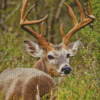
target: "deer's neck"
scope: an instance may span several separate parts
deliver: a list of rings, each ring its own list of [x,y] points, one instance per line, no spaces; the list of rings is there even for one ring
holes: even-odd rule
[[[62,81],[62,77],[58,76],[60,77],[55,77],[56,72],[53,70],[52,69],[50,65],[46,60],[42,59],[41,59],[39,60],[38,60],[34,66],[34,68],[38,69],[48,74],[49,75],[55,80],[56,84],[60,83]]]
[[[50,65],[46,59],[44,60],[45,59],[42,59],[38,60],[34,66],[34,68],[38,69],[46,73],[52,77],[53,78],[56,73],[57,72],[53,70],[51,65]]]
[[[42,59],[39,60],[35,63],[34,68],[38,69],[48,74],[48,69],[47,69],[45,61]]]

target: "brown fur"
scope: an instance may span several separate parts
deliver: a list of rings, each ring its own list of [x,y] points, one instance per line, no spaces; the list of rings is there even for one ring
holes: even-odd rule
[[[27,100],[36,100],[37,88],[37,84],[39,88],[39,91],[40,97],[43,97],[45,94],[50,93],[50,90],[55,90],[53,91],[57,90],[54,80],[48,75],[41,71],[37,69],[31,68],[16,68],[14,69],[13,69],[4,73],[1,73],[0,76],[0,92],[4,91],[3,92],[3,99],[6,100],[6,99],[11,100],[22,100],[20,99]]]
[[[47,55],[48,53],[49,52],[53,50],[52,46],[53,46],[50,42],[50,44],[47,48]]]
[[[13,69],[9,67],[7,69],[2,72],[3,73],[7,72]]]
[[[52,46],[54,50],[58,50],[57,51],[62,49],[63,48],[63,44],[59,44],[61,45],[54,45]]]
[[[48,71],[45,64],[44,60],[40,59],[40,61],[39,59],[33,67],[34,68],[38,69],[46,73],[48,73]]]
[[[52,77],[56,76],[58,74],[56,70],[53,68],[52,67],[48,62],[46,59],[40,59],[40,60],[36,62],[36,64],[32,67],[38,69],[46,73]],[[48,66],[48,67],[47,68],[47,66]]]

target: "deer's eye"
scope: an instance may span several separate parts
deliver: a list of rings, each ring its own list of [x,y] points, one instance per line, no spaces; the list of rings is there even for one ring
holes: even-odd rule
[[[49,60],[54,59],[55,59],[52,55],[48,55],[48,59],[51,59]]]
[[[70,54],[67,54],[66,57],[69,58],[70,56]]]

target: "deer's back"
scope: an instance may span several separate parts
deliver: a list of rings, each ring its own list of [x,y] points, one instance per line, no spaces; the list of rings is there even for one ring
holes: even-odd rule
[[[54,90],[55,89],[56,89],[54,80],[48,75],[45,73],[37,69],[31,68],[14,68],[16,69],[12,69],[8,71],[6,71],[0,74],[0,93],[1,91],[3,92],[3,96],[4,100],[6,99],[11,100],[13,99],[18,100],[22,99],[25,100],[37,100],[35,99],[39,100],[39,98],[48,93]]]

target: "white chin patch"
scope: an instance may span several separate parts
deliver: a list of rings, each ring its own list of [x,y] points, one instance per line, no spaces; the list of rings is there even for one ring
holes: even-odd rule
[[[60,72],[60,74],[59,72],[60,76],[65,76],[64,72]]]
[[[62,74],[59,74],[63,77],[69,74],[60,73]]]
[[[62,76],[65,76],[64,72],[63,74],[59,74]]]

